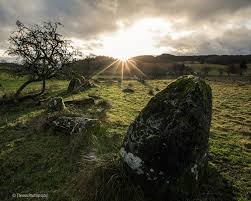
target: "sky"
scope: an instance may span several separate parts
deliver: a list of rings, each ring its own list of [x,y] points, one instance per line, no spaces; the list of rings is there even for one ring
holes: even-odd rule
[[[179,55],[223,54],[251,54],[251,0],[154,0],[0,0],[0,59],[10,59],[5,52],[9,45],[8,38],[11,32],[16,29],[15,22],[18,20],[25,24],[38,24],[45,21],[60,22],[65,26],[59,30],[66,38],[71,40],[74,47],[86,55],[90,54],[111,56],[118,58],[126,58],[138,55],[158,55],[164,53]]]

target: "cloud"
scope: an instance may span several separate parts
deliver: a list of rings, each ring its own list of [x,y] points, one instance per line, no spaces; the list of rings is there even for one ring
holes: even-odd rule
[[[251,53],[248,39],[251,27],[251,21],[249,16],[251,12],[251,0],[190,0],[186,2],[182,0],[119,0],[22,0],[0,0],[0,24],[1,28],[0,37],[0,49],[6,49],[8,36],[15,27],[15,21],[18,19],[26,24],[39,23],[45,21],[61,21],[64,25],[63,34],[70,38],[75,38],[84,42],[89,43],[81,46],[90,50],[102,47],[101,35],[106,34],[113,33],[120,28],[118,23],[122,22],[126,26],[130,27],[137,21],[143,18],[152,17],[161,18],[171,24],[172,31],[177,33],[192,32],[193,34],[178,40],[170,39],[168,35],[165,37],[156,38],[156,47],[161,48],[165,51],[165,44],[168,51],[171,47],[173,51],[180,54],[199,53],[229,53],[233,54],[244,53]],[[92,48],[90,44],[99,44]]]
[[[207,35],[200,33],[189,35],[175,39],[174,39],[167,35],[161,40],[155,46],[161,48],[169,47],[170,51],[169,53],[180,55],[199,54],[238,54],[236,55],[243,54],[251,54],[251,40],[250,42],[251,34],[251,29],[244,27],[240,27],[242,28],[230,29],[225,31],[219,36],[212,39]]]

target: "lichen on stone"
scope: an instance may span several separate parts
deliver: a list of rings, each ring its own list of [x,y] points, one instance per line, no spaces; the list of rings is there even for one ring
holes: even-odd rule
[[[195,175],[195,179],[197,182],[198,178],[198,173],[199,175],[198,169],[198,165],[196,164],[195,163],[193,167],[191,167],[191,172]]]
[[[122,148],[121,148],[120,152],[121,156],[127,164],[131,169],[136,171],[138,175],[139,174],[144,174],[143,170],[141,168],[143,163],[142,159],[129,152],[129,153],[124,150],[126,149]]]

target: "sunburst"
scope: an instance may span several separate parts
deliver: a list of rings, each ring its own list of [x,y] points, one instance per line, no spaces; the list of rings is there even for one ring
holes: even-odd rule
[[[115,67],[115,71],[114,72],[118,71],[120,72],[120,76],[121,86],[124,79],[125,71],[126,70],[132,77],[132,69],[135,69],[141,76],[146,77],[147,77],[145,73],[141,70],[140,69],[137,65],[136,61],[132,60],[134,59],[129,59],[125,57],[114,60],[113,62],[106,66],[94,75],[92,76],[94,77],[98,76],[106,71],[111,68]]]

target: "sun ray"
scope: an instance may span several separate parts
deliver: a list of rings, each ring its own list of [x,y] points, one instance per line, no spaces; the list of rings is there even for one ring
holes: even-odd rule
[[[118,59],[116,60],[110,64],[100,71],[91,77],[93,77],[99,75],[108,69],[112,66],[119,61]]]
[[[145,77],[147,77],[147,75],[140,70],[133,62],[135,61],[132,60],[128,60],[128,63],[132,65],[131,66],[137,70],[139,72]]]
[[[124,79],[125,74],[125,70],[127,70],[130,76],[132,76],[131,68],[137,69],[135,70],[139,72],[139,73],[145,77],[147,77],[145,73],[140,70],[137,66],[135,61],[131,59],[124,60],[120,59],[117,59],[110,64],[94,75],[92,77],[98,76],[99,75],[104,72],[108,69],[115,65],[115,68],[113,72],[117,73],[118,69],[120,70],[120,78],[121,86]]]
[[[141,60],[137,59],[134,57],[128,60],[131,60],[129,61],[138,62],[143,62]]]
[[[124,63],[126,63],[122,61],[121,64],[121,84],[122,84],[124,77]]]
[[[119,67],[121,64],[121,60],[119,60],[116,64],[114,71],[116,73],[117,72]]]
[[[131,70],[128,65],[128,62],[126,60],[125,65],[125,66],[129,73],[130,77],[132,76]]]

